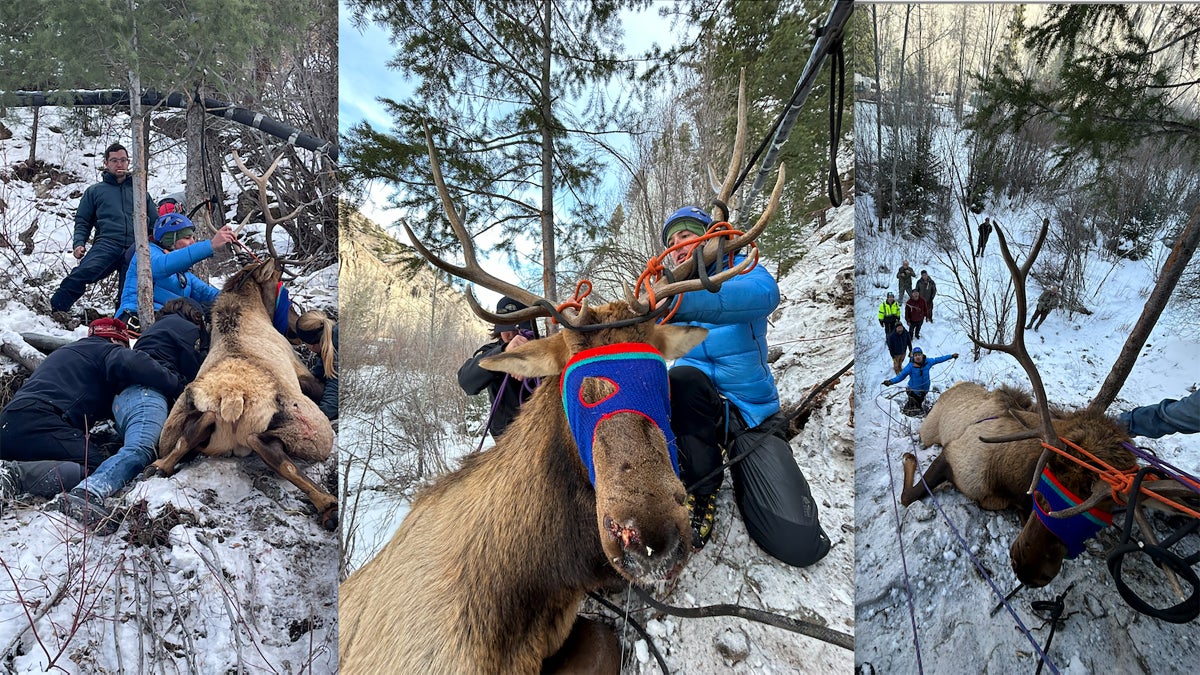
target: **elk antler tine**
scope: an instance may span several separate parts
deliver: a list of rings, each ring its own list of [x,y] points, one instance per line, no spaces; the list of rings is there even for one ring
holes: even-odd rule
[[[744,66],[740,73],[738,93],[737,121],[735,138],[732,155],[728,169],[717,198],[721,202],[730,204],[735,182],[741,167],[746,141],[747,127],[746,79]]]
[[[1107,486],[1107,484],[1101,481],[1096,483],[1093,487],[1092,494],[1084,501],[1074,506],[1062,510],[1049,512],[1048,515],[1054,518],[1067,518],[1079,515],[1088,511],[1095,507],[1106,498],[1111,496],[1111,491]]]
[[[1160,542],[1153,528],[1150,523],[1143,505],[1139,504],[1133,514],[1146,540],[1153,546],[1159,546]],[[1159,564],[1160,568],[1165,572],[1168,580],[1179,599],[1183,601],[1187,597],[1173,569],[1168,566]]]
[[[777,179],[768,203],[762,214],[752,228],[728,243],[728,248],[733,251],[745,246],[756,239],[766,228],[778,208],[784,184],[786,180],[786,166],[781,163],[778,169]]]
[[[1048,449],[1043,449],[1035,468],[1030,486],[1026,494],[1028,495],[1032,495],[1049,458],[1050,452]]]
[[[979,436],[981,442],[992,444],[1033,439],[1042,438],[1041,430],[1031,429],[1001,436]]]

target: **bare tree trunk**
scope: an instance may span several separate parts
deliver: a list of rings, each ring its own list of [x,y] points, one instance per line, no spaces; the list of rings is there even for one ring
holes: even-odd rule
[[[150,262],[148,233],[145,226],[147,217],[145,196],[147,192],[146,157],[146,144],[143,138],[144,121],[142,116],[140,75],[135,65],[129,69],[131,120],[131,141],[132,147],[131,167],[137,167],[132,176],[133,184],[133,228],[138,261],[136,270],[128,270],[126,274],[135,273],[137,279],[138,317],[143,331],[154,323],[153,290],[153,279]],[[135,0],[128,0],[129,12],[131,19],[131,34],[130,41],[131,53],[136,54],[138,45],[134,9]]]
[[[1107,409],[1115,399],[1132,369],[1140,352],[1172,294],[1180,278],[1200,243],[1200,207],[1196,207],[1179,236],[1145,305],[1142,313],[1126,341],[1112,369],[1087,409],[1100,414]]]
[[[966,63],[967,37],[967,17],[971,9],[971,5],[965,5],[959,8],[959,23],[958,27],[959,41],[959,48],[956,73],[954,100],[955,118],[960,124],[962,120],[965,94],[964,85]]]
[[[874,48],[876,95],[876,112],[875,116],[876,138],[876,160],[875,182],[876,186],[875,205],[878,232],[882,233],[884,229],[881,204],[883,187],[882,162],[882,105],[881,53],[879,27],[877,13],[877,4],[871,4],[872,25],[875,39]]]
[[[898,163],[899,151],[900,116],[904,91],[904,75],[908,36],[909,22],[913,6],[910,4],[905,6],[905,20],[901,43],[901,49],[899,63],[899,75],[893,103],[892,135],[891,142],[892,151],[891,188],[891,212],[890,227],[892,234],[896,234],[897,210],[898,212],[897,197]]]
[[[27,166],[32,170],[36,162],[37,152],[37,144],[40,121],[40,107],[34,107],[29,143],[29,153],[27,161]]]
[[[552,4],[551,0],[543,0],[542,25],[542,55],[540,88],[542,125],[542,179],[541,224],[544,298],[556,304],[557,288],[555,245],[555,233],[553,209],[553,152],[551,96],[551,22]]]

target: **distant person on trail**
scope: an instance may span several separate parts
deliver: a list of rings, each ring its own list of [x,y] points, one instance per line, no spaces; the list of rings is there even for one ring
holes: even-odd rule
[[[194,235],[194,225],[187,217],[177,213],[169,213],[158,218],[154,225],[153,240],[149,246],[151,272],[154,280],[153,305],[157,312],[167,300],[179,297],[191,298],[207,310],[216,299],[219,290],[189,272],[192,265],[213,255],[217,249],[238,240],[230,226],[223,227],[208,241],[197,242]],[[117,318],[122,319],[135,331],[139,329],[137,298],[137,266],[138,256],[135,251],[130,263],[133,273],[126,276]]]
[[[901,371],[905,356],[911,356],[912,350],[912,335],[905,328],[902,322],[896,322],[894,332],[888,335],[887,342],[889,353],[892,356],[894,372],[898,375]]]
[[[52,506],[100,535],[112,534],[120,525],[104,501],[141,472],[155,459],[157,442],[168,415],[172,399],[165,391],[132,382],[116,395],[112,403],[112,416],[123,443],[116,453],[102,462],[87,480],[55,498]],[[209,337],[201,307],[190,298],[175,298],[163,304],[161,317],[137,339],[133,351],[145,354],[179,378],[182,387],[194,380],[209,350]]]
[[[916,273],[910,265],[907,260],[903,260],[901,265],[896,274],[899,281],[899,297],[903,298],[907,298],[913,288],[913,283]]]
[[[517,415],[521,405],[532,393],[532,382],[527,386],[523,377],[485,369],[478,364],[483,359],[520,346],[539,337],[535,321],[530,319],[520,323],[494,324],[492,335],[495,340],[481,346],[460,368],[457,375],[460,387],[469,395],[474,396],[487,389],[492,407],[488,427],[493,439],[497,440]],[[520,302],[506,296],[498,301],[495,313],[501,315],[518,311],[527,307]]]
[[[320,310],[309,310],[300,315],[296,322],[294,335],[314,353],[321,357],[311,373],[323,384],[323,394],[317,405],[331,422],[339,417],[339,387],[337,371],[338,353],[338,324]]]
[[[119,143],[113,143],[105,150],[103,180],[92,185],[84,192],[76,211],[72,241],[74,257],[81,262],[63,280],[50,300],[51,318],[72,328],[78,324],[69,313],[73,305],[84,293],[88,285],[106,278],[114,272],[118,272],[118,288],[123,288],[127,268],[124,262],[124,252],[134,241],[133,217],[135,196],[130,171],[130,160],[127,149]],[[152,227],[157,209],[153,200],[146,193],[147,228]],[[95,230],[91,249],[87,249],[87,240]]]
[[[927,306],[926,320],[932,323],[934,310],[934,298],[937,292],[936,284],[926,271],[922,270],[919,278],[916,283],[916,289],[925,301]]]
[[[927,307],[926,303],[916,290],[912,290],[905,306],[905,319],[912,333],[912,339],[916,340],[920,339],[920,331],[927,314]]]
[[[920,347],[913,347],[912,352],[912,360],[894,377],[883,381],[883,386],[892,386],[908,377],[907,401],[901,411],[907,415],[916,415],[921,413],[923,409],[923,403],[930,389],[930,370],[932,366],[949,360],[958,358],[958,353],[936,357],[928,360]]]
[[[977,257],[982,257],[989,237],[992,231],[993,227],[990,222],[990,218],[986,217],[978,226],[978,237],[979,241],[976,254]]]
[[[786,420],[781,413],[778,393],[767,359],[767,318],[780,303],[779,285],[762,264],[725,282],[716,293],[698,291],[682,295],[672,323],[707,328],[708,336],[669,368],[670,428],[676,438],[681,480],[689,491],[686,503],[689,509],[694,551],[706,545],[714,531],[717,496],[724,478],[722,446],[729,459],[741,460],[730,467],[735,500],[751,539],[768,554],[790,565],[802,567],[816,563],[828,553],[831,543],[819,524],[818,508],[786,437]],[[680,247],[668,254],[676,267],[693,254],[713,221],[707,212],[690,205],[674,212],[664,222],[660,239],[666,248]],[[725,268],[727,257],[714,262],[708,271],[711,276]],[[733,265],[746,257],[735,251]]]
[[[101,318],[91,323],[88,337],[58,348],[43,361],[0,414],[0,488],[0,503],[25,492],[42,497],[49,497],[72,488],[101,463],[102,455],[89,441],[88,431],[93,423],[110,417],[115,396],[129,386],[137,384],[159,391],[169,397],[177,397],[184,387],[182,378],[166,369],[147,354],[129,349],[129,335],[124,324],[117,319]]]
[[[1179,400],[1167,398],[1156,404],[1139,407],[1120,414],[1117,419],[1128,431],[1131,436],[1139,436],[1147,438],[1159,438],[1165,435],[1177,433],[1200,433],[1200,389]]]
[[[1057,286],[1050,286],[1041,293],[1038,299],[1035,311],[1028,323],[1025,327],[1027,330],[1031,328],[1036,332],[1044,322],[1052,310],[1058,307],[1059,303],[1059,290]]]
[[[896,300],[896,296],[889,292],[885,300],[880,306],[877,317],[880,325],[883,329],[885,333],[885,339],[892,333],[894,325],[900,322],[901,306]]]

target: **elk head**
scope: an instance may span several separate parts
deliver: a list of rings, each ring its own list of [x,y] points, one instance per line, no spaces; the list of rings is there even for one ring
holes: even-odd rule
[[[537,395],[548,389],[563,400],[555,406],[556,425],[569,427],[570,435],[561,452],[595,492],[595,524],[606,559],[621,575],[635,581],[663,577],[682,565],[691,547],[684,488],[679,479],[674,437],[669,424],[667,361],[680,357],[700,343],[708,332],[704,329],[654,323],[672,296],[704,288],[712,291],[756,261],[756,253],[732,268],[707,277],[704,270],[726,250],[732,251],[751,243],[765,228],[778,203],[784,179],[782,168],[769,205],[754,227],[725,246],[705,246],[669,278],[652,285],[647,295],[654,301],[641,300],[627,288],[627,299],[591,308],[584,302],[573,308],[555,308],[549,301],[486,273],[477,262],[474,246],[445,184],[430,132],[425,128],[432,175],[448,220],[463,248],[464,266],[453,265],[432,254],[405,224],[405,230],[419,253],[439,269],[520,301],[528,308],[500,316],[484,310],[470,293],[466,296],[474,312],[489,323],[508,324],[551,315],[566,329],[481,361],[480,366],[518,376],[545,378]],[[744,77],[739,96],[738,148],[745,147]],[[727,200],[732,189],[732,178],[717,196]],[[497,442],[502,444],[516,440],[510,431]],[[735,153],[734,165],[741,163],[740,153]]]

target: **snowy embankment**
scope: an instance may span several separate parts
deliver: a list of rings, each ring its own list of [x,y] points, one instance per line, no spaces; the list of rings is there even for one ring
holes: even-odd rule
[[[803,431],[792,440],[794,455],[804,471],[820,510],[820,521],[834,544],[827,557],[806,569],[792,568],[768,556],[750,540],[735,504],[728,474],[719,497],[714,537],[703,551],[693,556],[669,592],[657,591],[655,596],[665,603],[686,607],[724,603],[734,603],[816,623],[846,633],[854,634],[853,599],[854,595],[853,442],[851,395],[854,371],[843,376],[820,400]],[[780,285],[784,298],[766,338],[773,351],[782,353],[772,366],[785,410],[800,404],[812,387],[834,374],[853,359],[852,308],[853,206],[847,205],[829,212],[829,223],[802,242],[811,252]],[[629,609],[630,617],[645,626],[672,672],[705,673],[852,672],[852,652],[795,633],[738,618],[683,619],[647,611],[631,593],[611,594],[610,600]],[[626,673],[659,672],[648,645],[631,627],[624,627],[622,641],[626,649]],[[457,444],[474,450],[478,438],[464,438]],[[603,617],[622,631],[621,620],[604,611]],[[589,601],[585,612],[597,607]]]
[[[1031,608],[1031,602],[1064,596],[1066,622],[1057,628],[1048,654],[1052,663],[1063,673],[1118,672],[1184,672],[1200,660],[1196,621],[1177,626],[1137,613],[1120,598],[1105,564],[1106,553],[1120,540],[1117,528],[1104,530],[1078,559],[1065,561],[1060,575],[1046,588],[1021,590],[1010,603],[1022,625],[1032,633],[1032,642],[1006,609],[991,613],[999,599],[971,562],[968,552],[977,558],[1003,594],[1018,586],[1009,564],[1009,547],[1019,531],[1016,512],[987,512],[949,486],[934,492],[949,524],[928,498],[905,509],[898,502],[903,482],[902,453],[914,452],[924,470],[940,448],[920,449],[917,434],[921,420],[900,415],[901,387],[885,388],[879,383],[893,372],[876,316],[885,293],[896,290],[895,270],[905,257],[916,270],[927,269],[939,286],[933,322],[924,325],[918,345],[932,356],[959,352],[962,358],[932,367],[933,399],[956,381],[970,380],[992,387],[1005,383],[1029,388],[1026,374],[1010,355],[985,352],[973,363],[960,296],[941,257],[930,245],[869,233],[870,199],[859,196],[857,307],[858,316],[856,466],[858,664],[867,672],[1033,672],[1039,661],[1033,642],[1044,648],[1051,629]],[[1068,407],[1085,406],[1096,393],[1138,317],[1153,282],[1152,257],[1141,262],[1088,260],[1085,298],[1094,313],[1089,316],[1054,310],[1038,332],[1026,331],[1026,343],[1053,403]],[[1157,325],[1109,414],[1189,393],[1197,385],[1199,349],[1192,308],[1170,304]],[[1200,436],[1174,435],[1157,440],[1135,439],[1164,459],[1194,474],[1200,473]],[[1041,212],[1031,208],[993,213],[1013,241],[1027,251]],[[1139,592],[1164,581],[1143,556],[1126,559],[1127,580],[1139,580]],[[981,264],[982,275],[998,287],[1008,276],[993,240]],[[1177,551],[1186,554],[1198,549],[1195,535]],[[1040,290],[1031,279],[1028,292],[1035,300]],[[966,551],[950,527],[966,539]]]
[[[202,459],[182,465],[177,475],[134,483],[109,503],[126,518],[116,534],[99,538],[37,500],[3,509],[0,522],[0,669],[23,674],[60,670],[67,673],[136,672],[334,672],[336,668],[337,535],[319,528],[306,497],[256,457],[241,459]],[[59,108],[43,108],[38,158],[75,176],[61,179],[26,181],[12,176],[15,164],[28,156],[28,109],[12,109],[4,120],[15,136],[0,142],[0,173],[9,177],[0,184],[0,234],[17,248],[0,249],[0,337],[7,340],[27,331],[78,338],[86,336],[86,326],[66,332],[44,314],[49,296],[76,262],[69,252],[74,211],[83,190],[96,180],[105,145],[128,135],[128,118],[118,113],[103,118],[100,136],[83,136],[66,124]],[[156,135],[151,148],[150,194],[157,199],[183,185],[183,158],[180,146]],[[309,308],[336,306],[337,265],[291,282],[292,296]],[[80,303],[110,313],[115,281],[92,287]],[[318,483],[334,487],[334,459],[300,469]],[[0,358],[0,376],[11,376],[17,366]],[[33,250],[21,250],[26,239]],[[275,242],[285,252],[287,241]]]

